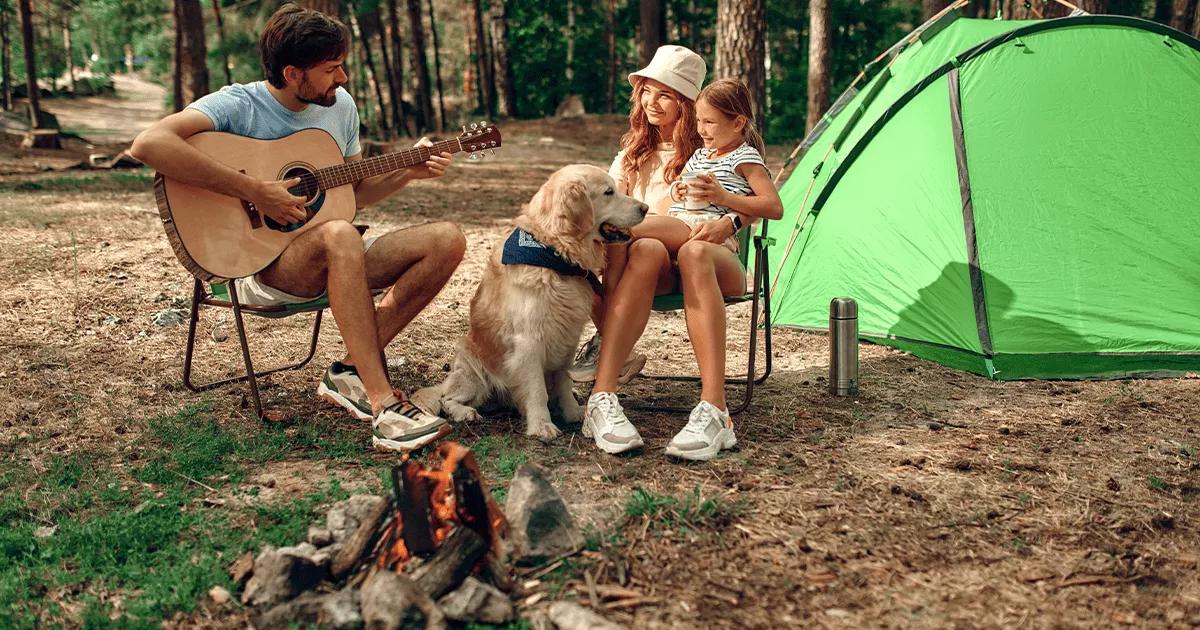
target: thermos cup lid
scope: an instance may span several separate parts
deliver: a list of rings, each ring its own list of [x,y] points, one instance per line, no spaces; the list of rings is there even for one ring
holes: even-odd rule
[[[857,318],[857,303],[851,298],[834,298],[830,304],[830,317],[837,319],[850,319]]]

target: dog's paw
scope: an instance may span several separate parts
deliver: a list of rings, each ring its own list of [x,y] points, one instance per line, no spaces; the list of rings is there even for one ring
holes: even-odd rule
[[[455,422],[472,422],[481,420],[481,416],[475,408],[451,401],[443,401],[443,409],[446,413],[449,419]]]
[[[582,407],[572,398],[568,401],[565,400],[560,402],[560,411],[562,419],[565,423],[572,424],[579,424],[583,422],[584,414]]]
[[[546,421],[532,422],[527,424],[526,435],[530,437],[535,437],[543,441],[551,441],[562,433],[553,423]]]

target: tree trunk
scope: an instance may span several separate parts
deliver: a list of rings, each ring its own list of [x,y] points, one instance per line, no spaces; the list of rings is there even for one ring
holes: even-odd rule
[[[1174,0],[1170,25],[1172,28],[1187,33],[1191,33],[1197,6],[1197,0]]]
[[[926,21],[934,15],[942,10],[950,4],[950,0],[922,0],[922,22]],[[982,4],[981,0],[977,0],[977,2]]]
[[[60,16],[62,28],[63,48],[71,93],[75,95],[77,87],[76,84],[75,67],[73,62],[71,32],[70,25],[70,16],[66,7],[62,7]]]
[[[809,49],[809,61],[807,91],[808,96],[806,126],[806,134],[816,126],[830,105],[831,77],[831,45],[830,0],[810,0]]]
[[[643,67],[649,63],[657,49],[665,43],[666,35],[665,9],[663,0],[640,0],[640,25],[639,42],[640,62]],[[751,0],[752,3],[757,4],[759,0]]]
[[[5,110],[11,111],[13,107],[12,94],[11,47],[9,26],[10,21],[8,4],[0,7],[0,82],[2,82],[2,105]]]
[[[302,5],[307,8],[318,11],[332,17],[337,18],[339,15],[339,0],[305,0]]]
[[[374,57],[371,48],[371,41],[375,38],[370,29],[370,19],[366,16],[358,17],[356,5],[352,2],[349,6],[349,13],[352,28],[359,41],[363,62],[366,68],[368,88],[375,94],[376,108],[379,114],[379,127],[385,140],[390,138],[390,128],[387,118],[387,111],[383,96],[379,78],[374,61]],[[378,24],[378,17],[376,12],[373,19]]]
[[[24,54],[28,101],[30,106],[31,124],[34,129],[39,128],[40,112],[40,94],[37,79],[34,33],[32,21],[32,15],[31,0],[18,0],[18,8],[21,25],[23,49]]]
[[[615,15],[615,0],[605,0],[606,12],[606,39],[608,48],[607,65],[607,78],[606,111],[612,114],[615,110],[615,98],[617,81],[616,38]]]
[[[412,36],[412,68],[417,80],[417,126],[420,131],[432,130],[433,112],[428,71],[425,50],[424,33],[420,0],[407,0],[407,4]],[[433,18],[431,1],[431,26]]]
[[[447,125],[445,116],[444,93],[441,67],[440,62],[440,48],[439,39],[433,3],[433,0],[428,0],[428,5],[430,16],[430,28],[433,44],[434,67],[437,91],[438,91],[438,128],[442,131],[446,131]]]
[[[177,9],[177,48],[179,55],[176,65],[180,75],[180,99],[175,104],[175,111],[179,111],[187,104],[208,93],[209,89],[204,24],[199,0],[175,0]]]
[[[1026,9],[1025,4],[1026,0],[1002,0],[1004,4],[1003,18],[1008,19],[1020,20],[1031,19],[1043,19],[1059,17],[1064,17],[1070,13],[1070,9],[1052,0],[1030,0],[1030,6]]]
[[[471,60],[477,79],[479,109],[490,118],[495,118],[495,83],[492,69],[487,60],[486,47],[486,42],[484,38],[483,17],[480,0],[467,0],[468,25],[468,38]]]
[[[1084,11],[1091,14],[1105,14],[1109,12],[1108,7],[1108,0],[1078,0],[1072,4],[1074,4]]]
[[[389,78],[389,85],[394,91],[392,104],[393,110],[393,119],[399,132],[409,135],[408,126],[403,104],[404,92],[403,47],[398,14],[395,0],[387,0],[389,21],[390,41],[392,48],[392,57],[393,63],[390,67]]]
[[[492,0],[493,15],[491,20],[493,45],[495,53],[495,59],[496,81],[499,93],[499,112],[502,117],[516,117],[518,113],[509,54],[509,50],[507,14],[504,0]]]
[[[717,23],[715,77],[741,79],[749,87],[756,124],[761,134],[765,99],[765,0],[718,0]],[[826,0],[811,0],[814,4]]]
[[[573,0],[566,0],[567,20],[567,25],[564,33],[567,47],[566,52],[565,73],[565,77],[569,92],[574,92],[573,86],[574,70],[575,30],[575,10]]]
[[[371,41],[378,40],[382,62],[382,71],[379,76],[380,81],[386,80],[389,98],[392,125],[398,136],[402,127],[401,117],[398,111],[399,93],[393,67],[393,59],[390,53],[384,25],[377,8],[362,17],[367,28],[372,34]],[[381,117],[386,120],[386,111]],[[382,112],[384,108],[382,101],[380,105]]]
[[[223,24],[223,19],[220,6],[222,0],[211,0],[218,37],[218,44],[222,51],[222,66],[224,73],[225,81],[225,85],[232,84],[231,70],[228,52],[226,45],[225,32]]]

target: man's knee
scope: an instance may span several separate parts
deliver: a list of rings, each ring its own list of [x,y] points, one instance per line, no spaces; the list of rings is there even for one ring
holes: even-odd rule
[[[339,219],[325,222],[313,228],[312,232],[326,253],[341,253],[347,251],[353,252],[357,251],[360,255],[362,251],[362,238],[357,229],[347,221]]]
[[[465,255],[467,244],[465,235],[459,226],[451,222],[439,222],[432,225],[436,230],[437,240],[443,253],[448,258],[453,259],[456,265]]]

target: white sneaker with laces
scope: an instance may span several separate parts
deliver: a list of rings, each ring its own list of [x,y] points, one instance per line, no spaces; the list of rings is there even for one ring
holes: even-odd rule
[[[592,437],[599,448],[607,453],[616,454],[643,446],[643,441],[636,429],[629,421],[624,412],[615,393],[609,392],[596,392],[591,395],[587,401],[582,431],[585,437]]]
[[[683,429],[674,436],[665,451],[667,455],[684,459],[698,461],[712,460],[721,450],[733,448],[737,443],[732,422],[727,410],[720,410],[710,403],[702,400],[690,413],[688,422]]]
[[[383,401],[382,410],[373,420],[373,433],[372,442],[377,448],[404,452],[414,450],[428,444],[450,432],[452,428],[445,419],[426,413],[415,406],[409,400],[392,395]]]

